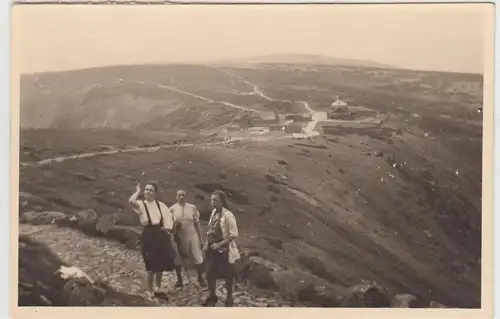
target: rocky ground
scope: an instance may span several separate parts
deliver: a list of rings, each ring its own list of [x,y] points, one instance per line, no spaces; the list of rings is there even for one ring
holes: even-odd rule
[[[151,299],[146,296],[145,275],[141,256],[137,248],[137,232],[121,226],[105,225],[104,218],[97,222],[92,217],[92,210],[86,210],[72,216],[55,212],[48,212],[25,214],[19,228],[19,306],[170,306],[179,307],[186,306],[195,307],[200,305],[208,293],[206,288],[199,287],[195,278],[194,270],[188,267],[189,275],[184,288],[174,288],[176,277],[173,272],[166,274],[163,279],[163,289],[168,292],[169,300]],[[374,307],[432,308],[445,306],[435,302],[427,303],[421,299],[410,294],[399,294],[391,297],[387,290],[374,282],[362,282],[347,289],[329,284],[323,280],[306,276],[296,269],[283,267],[259,256],[257,252],[242,251],[242,257],[238,266],[238,278],[234,295],[235,307]],[[223,282],[218,282],[217,293],[220,297],[218,306],[222,306],[225,299],[225,290]]]
[[[33,240],[45,245],[61,260],[66,264],[71,265],[82,270],[92,279],[104,284],[119,293],[136,297],[145,305],[176,306],[199,306],[208,293],[206,288],[202,289],[198,285],[192,272],[191,280],[187,282],[184,288],[174,288],[176,278],[174,273],[169,273],[164,277],[163,285],[169,292],[169,301],[149,300],[145,298],[146,287],[145,282],[145,274],[141,257],[138,251],[125,249],[119,243],[103,238],[92,238],[76,230],[50,225],[35,225],[21,224],[20,229],[20,235],[28,236]],[[236,307],[271,307],[294,306],[293,302],[285,300],[271,293],[266,293],[244,285],[240,283],[234,294]],[[225,299],[225,293],[222,280],[218,285],[217,292],[220,297],[218,303],[222,305]],[[46,305],[51,305],[54,301],[49,301]]]

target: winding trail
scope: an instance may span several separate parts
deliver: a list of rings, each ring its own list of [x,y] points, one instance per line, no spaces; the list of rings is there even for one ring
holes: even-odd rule
[[[227,144],[233,141],[226,140],[225,141],[221,141],[209,143],[203,143],[197,144],[193,143],[175,144],[171,144],[163,145],[152,147],[142,147],[122,148],[110,150],[102,151],[89,152],[51,158],[46,159],[35,162],[21,162],[20,165],[24,167],[29,166],[34,166],[38,167],[54,163],[60,163],[64,161],[80,159],[92,157],[100,155],[108,155],[120,153],[143,152],[154,152],[160,149],[164,149],[179,148],[188,147],[196,145],[206,146],[207,145],[214,145]]]
[[[310,137],[319,136],[320,134],[315,128],[320,120],[327,120],[326,112],[317,112],[311,108],[307,101],[301,101],[304,107],[311,116],[311,120],[308,124],[303,130],[301,136],[306,138]],[[240,76],[234,74],[229,71],[225,70],[220,71],[232,77],[236,78],[249,85],[253,87],[253,92],[263,98],[269,101],[288,102],[293,102],[289,100],[273,99],[265,94],[264,91],[259,88],[258,85]]]
[[[82,270],[94,280],[103,280],[112,288],[119,292],[144,297],[146,292],[145,279],[145,272],[143,268],[142,257],[138,251],[125,249],[122,244],[100,237],[90,237],[74,229],[59,227],[55,225],[39,225],[19,224],[19,235],[27,235],[35,240],[44,244],[63,261]],[[184,288],[174,288],[176,277],[173,272],[163,276],[163,287],[169,291],[169,302],[150,299],[158,306],[199,306],[208,294],[207,289],[199,287],[193,273],[186,281]],[[242,283],[238,283],[234,296],[235,307],[291,307],[293,303],[284,299],[278,294],[260,290]],[[217,292],[219,296],[219,306],[223,306],[225,299],[225,289],[222,281],[218,281]]]
[[[226,74],[231,77],[238,79],[243,82],[249,85],[253,88],[253,93],[269,101],[288,102],[292,102],[289,100],[285,100],[275,99],[268,96],[254,83],[249,81],[242,77],[234,74],[229,71],[225,70],[221,70],[217,68],[220,71]]]
[[[119,148],[111,150],[80,153],[71,155],[61,156],[46,159],[34,162],[21,162],[20,167],[38,167],[48,165],[54,163],[59,163],[70,160],[74,160],[93,157],[95,156],[116,154],[121,153],[148,152],[154,152],[163,149],[181,148],[197,146],[206,147],[221,145],[244,141],[252,141],[263,142],[273,140],[293,138],[291,136],[245,136],[241,137],[233,137],[229,140],[217,141],[218,142],[198,143],[169,144],[152,147],[143,147]]]
[[[258,110],[249,108],[239,105],[234,104],[226,101],[218,101],[205,97],[186,91],[177,88],[172,86],[161,84],[153,84],[161,88],[169,90],[186,95],[200,99],[211,103],[220,104],[230,107],[250,112],[261,112]],[[142,81],[127,81],[130,83],[142,84],[146,85],[153,85]]]

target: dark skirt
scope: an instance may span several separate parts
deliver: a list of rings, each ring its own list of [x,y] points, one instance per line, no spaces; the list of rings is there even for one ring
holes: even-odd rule
[[[207,278],[218,279],[224,279],[233,278],[235,275],[235,269],[232,264],[229,263],[228,253],[227,250],[223,253],[209,249],[208,249],[204,260]]]
[[[171,271],[175,268],[174,262],[175,258],[175,252],[172,246],[170,235],[157,225],[149,225],[144,227],[141,237],[141,252],[145,265],[146,271],[156,272]]]

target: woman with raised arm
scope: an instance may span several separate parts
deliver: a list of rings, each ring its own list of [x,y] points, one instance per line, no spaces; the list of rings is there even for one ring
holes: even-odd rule
[[[209,221],[207,235],[203,249],[205,255],[206,271],[206,276],[209,292],[208,298],[204,301],[203,306],[215,306],[217,302],[216,290],[216,279],[225,279],[227,294],[225,305],[227,307],[233,307],[233,299],[232,294],[234,285],[235,273],[234,264],[240,257],[238,249],[234,240],[238,235],[238,230],[236,220],[234,215],[228,208],[228,203],[226,194],[219,190],[214,192],[211,197],[212,213]]]
[[[162,202],[156,199],[159,188],[157,182],[147,182],[144,188],[144,200],[138,200],[141,190],[140,184],[137,184],[136,191],[129,199],[129,203],[134,212],[139,215],[140,221],[143,226],[143,230],[141,236],[141,252],[147,273],[148,297],[167,297],[161,290],[162,274],[165,271],[172,271],[175,267],[174,263],[175,255],[172,244],[171,233],[173,226],[173,218],[167,206]],[[154,279],[156,283],[156,287],[152,287]]]

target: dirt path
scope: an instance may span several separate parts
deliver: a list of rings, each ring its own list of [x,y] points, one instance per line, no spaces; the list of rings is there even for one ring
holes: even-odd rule
[[[55,163],[60,163],[69,160],[74,160],[92,157],[102,155],[108,155],[121,153],[140,152],[153,152],[164,149],[180,148],[198,146],[205,147],[228,144],[240,141],[266,141],[291,138],[291,136],[282,136],[278,137],[272,136],[241,136],[239,137],[232,137],[231,140],[227,140],[215,142],[203,143],[195,143],[173,144],[162,145],[153,147],[137,147],[116,149],[104,151],[99,151],[82,153],[55,157],[33,162],[21,162],[19,166],[26,167],[38,167]]]
[[[195,144],[196,143],[172,144],[163,145],[152,147],[137,147],[117,149],[102,151],[89,152],[70,155],[54,157],[38,161],[33,163],[25,162],[20,163],[21,166],[37,166],[35,167],[51,164],[55,162],[58,163],[68,160],[73,160],[97,156],[100,155],[107,155],[120,153],[141,152],[153,152],[162,149],[180,148],[193,146],[196,145],[208,146],[209,145],[216,145],[227,144],[233,141],[225,140],[216,142]]]
[[[231,77],[238,79],[243,82],[251,86],[254,92],[246,94],[255,94],[269,101],[288,102],[292,102],[289,100],[285,100],[275,99],[268,96],[254,83],[249,81],[244,78],[240,76],[238,76],[226,70],[222,70],[220,71]]]
[[[189,92],[168,85],[156,84],[158,87],[176,92],[186,95],[194,97],[208,102],[225,105],[226,106],[242,110],[250,112],[259,112],[259,110],[257,110],[238,105],[225,101],[218,101]],[[130,82],[138,84],[147,84],[146,82],[142,81],[130,81]]]
[[[311,115],[311,120],[308,124],[304,129],[301,135],[306,138],[310,137],[319,136],[320,132],[316,131],[315,129],[317,125],[320,120],[326,119],[326,112],[318,112],[312,109],[307,101],[300,101],[303,103],[304,107]],[[258,87],[258,85],[240,76],[238,76],[228,71],[224,70],[222,71],[229,76],[236,78],[249,85],[253,87],[253,93],[269,101],[286,102],[293,102],[289,100],[274,99],[266,95],[264,91]]]
[[[144,296],[146,290],[145,281],[145,273],[140,252],[124,249],[121,244],[102,238],[93,238],[73,229],[60,227],[53,225],[42,225],[38,226],[25,224],[20,224],[19,235],[29,235],[35,240],[45,244],[63,261],[82,270],[94,280],[105,280],[114,289],[119,292],[140,296]],[[187,281],[184,288],[174,288],[176,278],[173,272],[164,275],[163,286],[169,290],[170,301],[157,304],[161,306],[199,306],[207,295],[207,290],[200,288],[195,280],[194,273],[190,274],[191,280]],[[292,306],[291,302],[286,301],[272,293],[266,293],[238,283],[234,296],[235,307],[273,307]],[[217,292],[220,298],[218,306],[224,306],[225,294],[222,281],[218,283]]]

